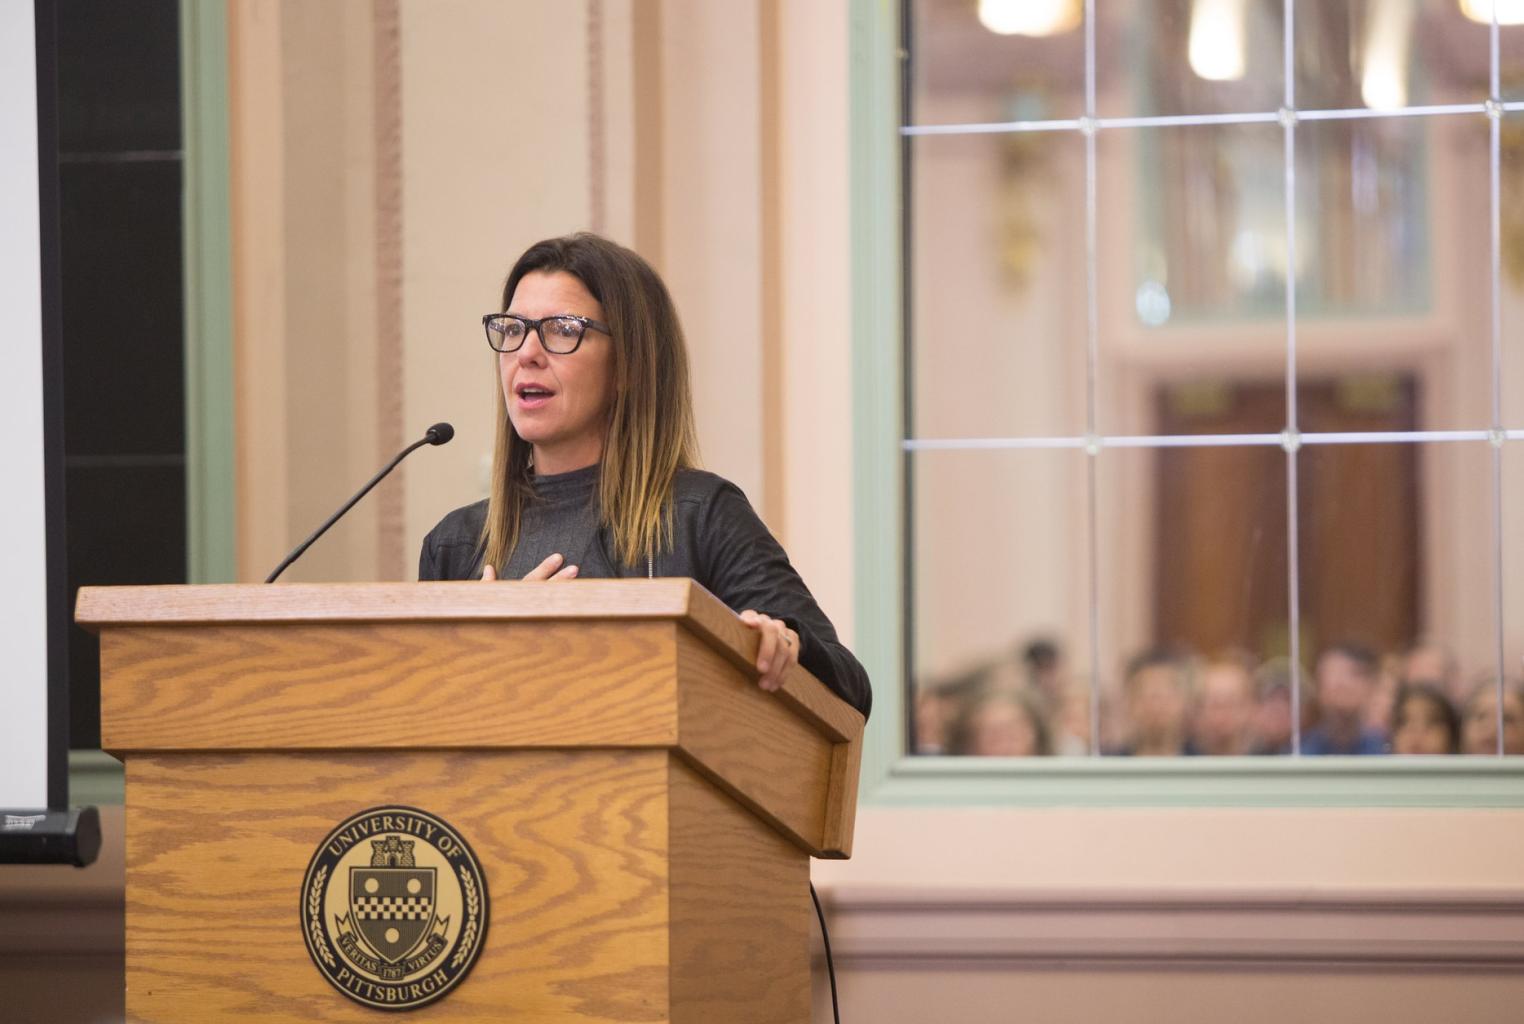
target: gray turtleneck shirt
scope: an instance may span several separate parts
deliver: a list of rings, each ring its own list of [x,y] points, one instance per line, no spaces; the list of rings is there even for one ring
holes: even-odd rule
[[[799,663],[866,716],[871,708],[871,691],[864,668],[844,645],[778,544],[737,487],[720,477],[700,470],[680,470],[674,483],[674,530],[670,548],[654,553],[648,572],[657,577],[692,577],[736,612],[752,609],[785,621],[800,637]],[[552,554],[560,553],[568,564],[578,566],[578,578],[646,577],[647,564],[622,565],[614,555],[611,531],[600,525],[596,493],[598,465],[567,473],[536,477],[534,497],[525,508],[519,541],[500,577],[519,580]],[[424,538],[419,565],[419,580],[478,580],[482,574],[482,531],[488,503],[484,500],[451,512]]]

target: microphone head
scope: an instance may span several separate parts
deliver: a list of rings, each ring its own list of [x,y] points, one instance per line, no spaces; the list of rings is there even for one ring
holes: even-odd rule
[[[454,435],[454,428],[449,422],[441,422],[433,425],[426,431],[425,438],[432,445],[441,445],[450,441]]]

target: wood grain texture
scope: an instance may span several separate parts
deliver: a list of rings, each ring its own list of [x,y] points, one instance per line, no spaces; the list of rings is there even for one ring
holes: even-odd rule
[[[578,580],[574,585],[549,587],[539,583],[507,581],[486,585],[476,582],[381,583],[87,587],[79,589],[75,620],[88,627],[141,623],[298,622],[410,621],[465,620],[664,618],[686,616],[693,593],[718,601],[689,579],[654,580]]]
[[[833,743],[815,730],[802,728],[794,713],[777,698],[743,679],[733,666],[711,647],[685,633],[678,636],[679,713],[679,751],[698,770],[810,853],[822,850]]]
[[[80,615],[102,631],[103,737],[127,761],[128,1015],[132,1021],[354,1021],[376,1014],[334,992],[308,959],[298,912],[305,866],[329,829],[360,809],[391,803],[417,805],[458,828],[482,860],[494,902],[486,942],[472,976],[417,1019],[573,1021],[805,1020],[808,1014],[807,855],[844,856],[850,849],[863,719],[800,669],[777,694],[755,686],[756,635],[692,581],[615,581],[552,587],[508,584],[122,588],[81,594]]]
[[[696,582],[687,578],[647,580],[589,580],[562,587],[508,580],[488,586],[467,581],[394,584],[278,584],[98,587],[80,588],[75,621],[96,632],[129,625],[206,625],[210,624],[509,621],[676,620],[720,649],[731,662],[754,677],[758,637],[731,610]],[[836,740],[857,740],[861,735],[865,719],[805,670],[796,666],[787,676],[781,699]]]
[[[681,623],[754,681],[758,676],[755,667],[760,638],[756,631],[744,625],[736,614],[694,582],[689,598],[689,606]],[[862,714],[844,702],[809,672],[796,664],[784,677],[784,686],[778,693],[778,698],[832,739],[840,741],[860,739],[865,722]]]
[[[447,997],[409,1016],[421,1020],[805,1022],[809,1019],[808,856],[688,767],[664,751],[529,751],[360,754],[183,754],[133,757],[127,765],[127,1019],[154,1024],[219,1021],[336,1022],[375,1020],[376,1013],[335,993],[310,961],[301,933],[302,880],[308,861],[332,827],[360,809],[389,802],[418,806],[446,820],[468,841],[484,867],[492,913],[481,958],[469,976]]]
[[[673,625],[638,621],[599,624],[504,622],[171,626],[138,626],[107,629],[102,639],[102,744],[107,750],[420,748],[668,745],[676,741]]]
[[[832,750],[827,798],[824,816],[825,832],[816,855],[825,859],[850,859],[855,831],[855,818],[861,770],[862,750],[861,742],[835,744]]]
[[[358,810],[384,803],[419,805],[457,828],[484,864],[492,912],[481,957],[470,975],[444,999],[410,1014],[408,1020],[659,1021],[668,1020],[668,754],[662,751],[546,752],[501,753],[164,755],[135,757],[128,762],[127,875],[127,1017],[133,1022],[308,1022],[375,1021],[379,1013],[352,1002],[331,988],[308,958],[300,923],[301,884],[308,860],[331,828]]]
[[[673,1024],[806,1024],[810,1020],[809,869],[807,856],[699,776],[683,762],[674,758],[669,766],[671,1007]]]

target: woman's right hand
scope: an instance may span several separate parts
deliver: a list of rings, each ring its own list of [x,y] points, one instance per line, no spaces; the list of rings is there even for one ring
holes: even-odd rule
[[[522,578],[527,581],[538,581],[576,578],[579,568],[574,565],[562,565],[564,558],[561,554],[557,553],[549,556],[534,569]],[[490,563],[483,568],[482,581],[493,581],[497,579],[495,569]]]

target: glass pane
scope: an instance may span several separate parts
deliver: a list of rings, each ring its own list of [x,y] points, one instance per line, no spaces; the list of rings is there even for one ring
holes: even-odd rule
[[[1501,25],[1499,35],[1499,73],[1500,97],[1506,102],[1524,100],[1524,10],[1514,1],[1511,10],[1505,12],[1514,23]],[[1479,34],[1483,46],[1487,46],[1488,28],[1484,23],[1490,17],[1489,0],[1461,0],[1461,7],[1471,13],[1466,14],[1467,30]]]
[[[1454,0],[1351,0],[1337,3],[1299,3],[1296,7],[1295,71],[1296,107],[1300,110],[1365,108],[1381,110],[1431,104],[1480,103],[1488,97],[1490,54],[1487,29],[1465,18]]]
[[[1303,737],[1303,753],[1445,753],[1459,749],[1458,715],[1477,682],[1495,677],[1491,447],[1486,442],[1429,444],[1402,443],[1305,445],[1298,454],[1301,646],[1313,674],[1303,694],[1309,714]],[[1404,683],[1419,690],[1411,707],[1397,702]]]
[[[1101,308],[1098,427],[1102,434],[1223,433],[1277,432],[1284,428],[1285,306],[1286,256],[1282,132],[1278,125],[1253,125],[1106,130],[1098,138]],[[1252,400],[1235,397],[1244,388],[1254,392]]]
[[[1428,228],[1428,149],[1432,145],[1442,182],[1471,197],[1487,195],[1487,125],[1482,116],[1453,116],[1301,122],[1296,129],[1297,255],[1297,310],[1299,317],[1357,314],[1419,315],[1431,306],[1429,272],[1431,245]],[[1485,212],[1485,206],[1470,211],[1455,195],[1434,195],[1440,212],[1462,216]],[[1484,240],[1483,224],[1472,221],[1469,237],[1475,242]]]
[[[1101,128],[1097,138],[1097,431],[1103,435],[1278,434],[1286,425],[1287,274],[1296,274],[1297,424],[1305,435],[1489,428],[1497,386],[1506,426],[1524,432],[1524,166],[1524,110],[1502,118],[1502,367],[1493,366],[1489,119],[1477,113],[1395,118],[1300,119],[1295,130],[1295,251],[1286,224],[1284,130],[1275,122]],[[1498,668],[1493,448],[1485,442],[1320,444],[1298,451],[1298,646],[1304,667],[1292,672],[1286,456],[1278,444],[1104,449],[1095,458],[1100,750],[1133,754],[1289,752],[1292,677],[1302,680],[1304,752],[1447,752],[1497,744]],[[1033,437],[1082,434],[1086,428],[1084,138],[1069,132],[916,140],[911,146],[909,420],[913,437]],[[1079,450],[919,453],[910,458],[913,530],[910,648],[920,750],[1026,742],[1044,712],[1050,737],[1087,717],[1089,673],[1087,459]],[[1281,0],[1102,0],[1096,4],[1097,107],[1101,118],[1273,113],[1283,104]],[[1296,6],[1295,105],[1305,111],[1480,103],[1489,94],[1488,30],[1457,0],[1349,0]],[[966,34],[1001,4],[924,0],[911,8],[916,124],[1074,117],[1082,113],[1082,27],[1002,39]],[[1504,535],[1504,672],[1524,680],[1524,543]],[[1524,24],[1501,31],[1501,96],[1524,102]],[[1524,508],[1524,439],[1503,446],[1504,522]],[[961,539],[1010,535],[972,574],[957,562]],[[1507,683],[1501,705],[1524,754],[1524,694]],[[989,692],[1030,694],[979,717]],[[1088,730],[1070,727],[1076,751],[1088,749]]]
[[[1316,389],[1320,380],[1336,379],[1344,383],[1343,406],[1354,415],[1347,426],[1314,416],[1317,400],[1299,398],[1301,431],[1353,429],[1485,429],[1491,419],[1490,220],[1487,120],[1479,115],[1303,123],[1297,127],[1298,370],[1301,389]],[[1399,415],[1395,405],[1411,407]]]
[[[1097,112],[1102,118],[1259,112],[1274,112],[1283,105],[1282,5],[1243,0],[1103,0],[1097,4]]]
[[[1115,298],[1139,326],[1158,328],[1216,318],[1239,322],[1283,317],[1286,243],[1283,131],[1277,125],[1251,125],[1132,129],[1102,132],[1098,156],[1108,180],[1123,188],[1101,190],[1100,219],[1106,230],[1126,212],[1137,225],[1137,239],[1131,248],[1133,288]],[[1163,304],[1144,302],[1145,290],[1163,289]]]
[[[1524,113],[1509,113],[1501,121],[1500,229],[1501,251],[1500,281],[1501,315],[1501,377],[1502,421],[1505,428],[1524,429],[1524,179]],[[1489,331],[1485,336],[1491,346]],[[1482,250],[1479,242],[1474,248]]]
[[[977,123],[1078,118],[1083,113],[1084,51],[1082,26],[1083,0],[913,0],[908,6],[911,87],[906,122],[913,124]]]
[[[1501,456],[1502,481],[1503,547],[1502,578],[1504,587],[1503,600],[1503,733],[1505,754],[1524,754],[1524,534],[1516,526],[1524,509],[1524,439],[1504,444]],[[1483,685],[1474,692],[1466,709],[1463,743],[1467,753],[1495,753],[1497,746],[1497,688]]]
[[[920,137],[911,142],[912,192],[908,278],[912,300],[909,362],[912,436],[933,438],[1081,434],[1085,424],[1085,291],[1082,138],[1077,132]]]
[[[1290,745],[1290,680],[1285,656],[1289,648],[1286,485],[1286,456],[1278,445],[1102,450],[1097,469],[1101,665],[1106,675],[1102,750],[1108,753],[1145,755],[1285,753]]]
[[[1088,653],[1089,593],[1085,455],[1075,450],[915,453],[908,464],[912,498],[910,599],[912,752],[1010,756],[1083,753],[1088,749]]]

